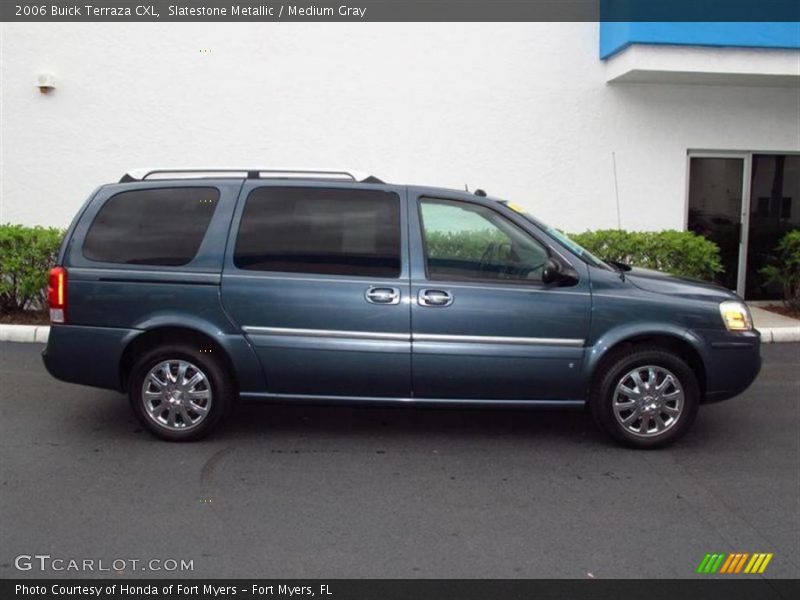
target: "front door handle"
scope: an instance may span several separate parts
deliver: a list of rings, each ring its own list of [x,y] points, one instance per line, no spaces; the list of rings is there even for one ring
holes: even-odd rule
[[[395,305],[399,303],[400,299],[400,292],[398,288],[388,287],[371,287],[366,290],[365,297],[368,303],[377,304]]]
[[[418,305],[432,307],[445,307],[451,305],[454,299],[451,293],[445,290],[435,289],[424,289],[419,291],[418,298]]]

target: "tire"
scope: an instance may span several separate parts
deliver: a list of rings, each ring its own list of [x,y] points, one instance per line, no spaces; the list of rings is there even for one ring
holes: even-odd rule
[[[138,358],[132,368],[129,380],[129,397],[133,411],[143,426],[157,437],[167,441],[186,442],[200,439],[211,433],[231,411],[236,393],[232,378],[219,358],[210,353],[202,352],[192,345],[183,343],[169,343],[148,350]]]
[[[657,347],[639,347],[613,354],[601,364],[590,393],[590,406],[593,417],[598,426],[619,443],[633,448],[652,449],[666,446],[674,442],[686,433],[694,421],[699,407],[700,390],[697,378],[689,365],[679,356],[667,350]],[[655,375],[655,383],[649,379]]]

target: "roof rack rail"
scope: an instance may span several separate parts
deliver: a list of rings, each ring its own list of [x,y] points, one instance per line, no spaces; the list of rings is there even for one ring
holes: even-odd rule
[[[121,177],[120,183],[143,181],[147,179],[206,178],[212,177],[219,178],[231,177],[236,178],[261,179],[277,178],[294,179],[345,180],[362,183],[385,183],[379,179],[369,174],[360,171],[345,169],[304,169],[294,168],[212,167],[188,167],[186,168],[139,168],[130,170]]]

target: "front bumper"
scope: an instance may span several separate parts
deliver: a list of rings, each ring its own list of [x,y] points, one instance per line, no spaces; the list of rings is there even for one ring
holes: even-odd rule
[[[703,339],[705,347],[706,389],[704,402],[711,403],[731,398],[742,393],[753,383],[760,371],[761,366],[760,345],[760,333],[756,330],[745,332],[729,332],[725,330],[708,330],[698,332]]]

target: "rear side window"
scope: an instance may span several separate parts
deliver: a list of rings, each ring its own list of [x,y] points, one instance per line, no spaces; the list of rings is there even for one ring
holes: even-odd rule
[[[108,199],[96,216],[87,234],[83,248],[84,256],[90,260],[115,263],[150,265],[178,266],[187,264],[196,256],[219,199],[219,190],[209,187],[168,188],[148,189],[121,192]]]
[[[395,278],[399,277],[401,269],[400,248],[400,202],[397,194],[378,190],[285,187],[263,187],[255,190],[248,196],[239,231],[234,257],[236,268],[251,270]]]

